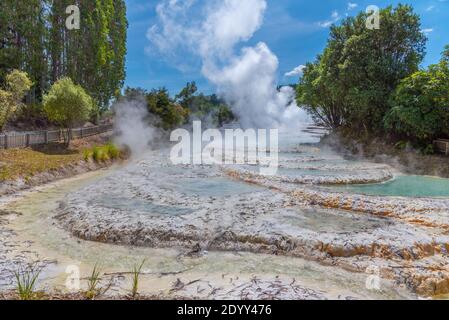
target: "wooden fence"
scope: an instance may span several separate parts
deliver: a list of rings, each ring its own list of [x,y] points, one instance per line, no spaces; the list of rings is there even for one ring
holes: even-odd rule
[[[445,154],[445,155],[449,155],[449,140],[444,139],[441,139],[434,141],[434,145],[437,147],[438,151]]]
[[[0,149],[17,148],[26,148],[34,145],[38,145],[64,141],[64,138],[67,134],[67,130],[51,130],[47,131],[42,131],[24,132],[5,134],[0,135]],[[113,125],[107,124],[109,125],[102,125],[90,127],[72,129],[72,138],[77,139],[92,136],[110,131],[113,129]]]

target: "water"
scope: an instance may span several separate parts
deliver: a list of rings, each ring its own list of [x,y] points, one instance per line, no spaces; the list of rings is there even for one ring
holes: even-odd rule
[[[256,192],[264,190],[260,187],[226,178],[218,177],[209,178],[201,178],[183,179],[179,181],[179,183],[173,185],[174,189],[181,193],[203,197],[223,197]]]
[[[151,216],[160,215],[177,216],[191,214],[194,210],[187,208],[172,206],[158,205],[143,199],[133,198],[119,197],[103,196],[93,201],[89,201],[89,205],[100,206],[105,208],[121,210],[136,214],[145,214]]]
[[[393,180],[378,184],[362,185],[347,185],[343,187],[338,187],[338,190],[342,190],[348,192],[368,195],[383,196],[419,197],[449,197],[449,179],[445,179],[436,177],[408,175],[398,176]]]
[[[239,252],[210,252],[206,255],[196,259],[182,258],[178,249],[163,249],[139,248],[86,241],[74,237],[56,225],[52,217],[66,194],[73,192],[89,184],[95,183],[106,173],[94,173],[54,183],[22,197],[19,202],[11,204],[11,208],[23,214],[12,221],[11,226],[17,233],[17,250],[32,251],[43,257],[57,262],[44,270],[39,279],[38,289],[47,287],[64,290],[64,285],[67,278],[66,267],[72,265],[79,266],[83,278],[88,277],[94,266],[98,264],[102,273],[113,274],[130,271],[134,265],[146,260],[139,286],[141,294],[169,294],[174,282],[180,279],[185,283],[201,279],[214,288],[221,288],[226,291],[235,288],[236,281],[250,281],[256,274],[259,279],[275,279],[279,275],[289,283],[294,282],[324,293],[329,300],[350,297],[365,299],[401,299],[414,296],[407,292],[396,288],[385,280],[382,291],[370,291],[365,287],[366,275],[350,272],[298,258]],[[114,291],[128,293],[130,285],[125,278],[119,278],[117,288],[114,284]],[[240,298],[237,296],[229,296],[228,298]],[[108,205],[117,205],[118,201]],[[347,223],[341,220],[341,224]]]
[[[385,227],[393,223],[391,222],[393,221],[383,218],[372,217],[367,215],[359,215],[344,211],[338,210],[299,209],[297,210],[289,209],[281,216],[280,221],[282,223],[290,226],[302,228],[321,233],[345,233],[362,232]]]

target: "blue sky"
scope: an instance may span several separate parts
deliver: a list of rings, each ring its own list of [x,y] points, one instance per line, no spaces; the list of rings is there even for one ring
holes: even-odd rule
[[[412,4],[422,20],[422,27],[429,39],[427,45],[427,53],[423,66],[437,62],[445,44],[449,44],[449,0],[386,1],[374,0],[363,1],[359,0],[344,1],[340,0],[267,0],[268,5],[262,26],[244,46],[253,45],[261,41],[265,42],[279,59],[278,80],[280,84],[294,83],[298,81],[298,76],[288,77],[284,75],[296,67],[314,59],[325,47],[329,29],[328,25],[348,15],[354,15],[370,5],[376,5],[382,7],[404,3]],[[172,63],[149,48],[150,43],[146,36],[148,29],[157,22],[156,7],[160,0],[127,0],[129,26],[128,35],[127,76],[125,85],[133,87],[140,87],[148,89],[165,86],[172,93],[176,93],[189,81],[196,81],[200,89],[208,94],[214,92],[215,88],[207,82],[201,74],[201,63],[193,57],[188,56],[188,52],[182,53],[191,66],[181,71]]]

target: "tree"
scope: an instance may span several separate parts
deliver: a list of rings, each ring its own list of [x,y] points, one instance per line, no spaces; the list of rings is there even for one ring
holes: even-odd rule
[[[188,82],[184,88],[182,89],[180,93],[176,95],[175,99],[183,108],[187,109],[191,108],[192,104],[195,94],[197,91],[197,87],[195,82]]]
[[[381,28],[377,30],[371,30],[366,27],[367,13],[361,13],[355,17],[346,18],[341,25],[331,27],[330,36],[325,50],[314,63],[308,64],[300,81],[297,90],[297,100],[299,105],[304,105],[314,118],[327,126],[335,128],[345,126],[358,133],[362,131],[369,133],[382,134],[384,129],[383,118],[390,108],[389,101],[390,96],[402,79],[417,71],[418,67],[424,56],[426,38],[421,31],[420,17],[413,12],[412,7],[407,5],[399,5],[395,8],[388,7],[380,11]]]
[[[89,1],[77,0],[1,0],[0,5],[0,86],[4,86],[6,74],[14,68],[28,72],[30,78],[35,84],[27,98],[27,103],[41,102],[43,95],[49,88],[51,84],[64,77],[70,77],[76,83],[80,84],[97,102],[102,112],[108,107],[111,100],[118,97],[123,86],[125,77],[125,65],[127,30],[126,5],[124,0],[93,0]],[[66,10],[69,5],[77,5],[81,13],[80,29],[69,30],[66,26],[67,15]]]
[[[88,120],[94,107],[94,101],[85,91],[81,86],[75,85],[70,78],[62,78],[55,83],[51,88],[48,94],[44,96],[44,110],[49,120],[54,122],[67,129],[66,145],[69,146],[71,139],[71,130],[75,125]]]
[[[444,136],[449,137],[449,63],[444,56],[439,64],[432,65],[426,70],[419,71],[401,81],[392,98],[391,104],[392,108],[385,118],[384,122],[386,129],[393,133],[412,141],[427,145],[432,143],[433,139]]]
[[[195,82],[188,82],[184,88],[175,96],[175,100],[182,108],[188,112],[188,116],[216,126],[221,126],[234,120],[235,120],[235,116],[225,102],[214,94],[210,95],[205,95],[202,93],[198,93],[198,89]]]
[[[446,45],[443,52],[442,53],[442,60],[448,62],[449,64],[449,45]]]
[[[0,130],[2,130],[7,122],[15,111],[22,105],[22,100],[33,84],[26,73],[17,70],[14,70],[5,77],[6,83],[6,90],[0,90]]]
[[[159,125],[165,130],[172,129],[183,124],[188,116],[188,111],[171,99],[169,94],[166,88],[161,88],[157,90],[153,90],[146,95],[149,111],[151,113],[159,117],[160,121]]]

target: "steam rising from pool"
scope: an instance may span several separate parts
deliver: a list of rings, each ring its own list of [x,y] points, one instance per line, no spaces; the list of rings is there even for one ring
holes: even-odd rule
[[[185,51],[190,52],[201,59],[202,67],[202,73],[210,82],[216,86],[218,92],[231,105],[233,110],[238,116],[243,127],[266,128],[296,126],[310,122],[305,112],[300,110],[296,104],[294,90],[288,86],[277,90],[276,78],[279,62],[277,58],[265,43],[261,42],[255,46],[243,48],[240,53],[236,53],[236,47],[241,43],[250,40],[254,34],[262,25],[267,4],[266,0],[215,0],[206,2],[193,0],[183,2],[167,0],[162,0],[157,7],[158,23],[149,28],[147,36],[153,46],[148,51],[155,48],[165,57],[176,61],[175,52],[185,55]]]
[[[148,110],[145,103],[143,99],[126,100],[128,99],[120,101],[114,105],[115,117],[115,130],[117,134],[114,141],[121,147],[128,147],[133,157],[137,157],[147,150],[150,143],[155,137],[157,133],[156,129],[150,125],[146,118],[148,117]]]

